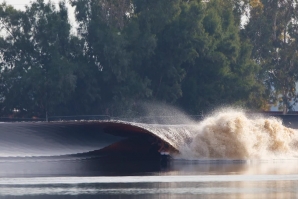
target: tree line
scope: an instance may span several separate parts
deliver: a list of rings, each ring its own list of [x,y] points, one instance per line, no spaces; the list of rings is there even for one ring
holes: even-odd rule
[[[297,55],[297,14],[296,0],[212,0],[208,1],[192,0],[69,0],[70,4],[75,7],[75,13],[77,28],[74,34],[68,18],[68,9],[65,1],[61,1],[58,6],[50,2],[46,3],[42,0],[38,0],[29,4],[24,11],[17,10],[5,3],[0,4],[0,26],[1,30],[0,41],[0,116],[29,117],[41,117],[63,115],[106,114],[114,116],[133,114],[140,102],[160,102],[177,106],[192,115],[224,105],[237,105],[256,110],[268,110],[268,104],[277,103],[285,113],[293,109],[297,97],[295,84],[298,78]]]

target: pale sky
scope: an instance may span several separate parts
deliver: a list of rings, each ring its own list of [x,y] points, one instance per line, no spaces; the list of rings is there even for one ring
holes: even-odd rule
[[[1,3],[5,2],[10,5],[14,6],[16,9],[25,10],[25,5],[27,5],[31,2],[33,2],[36,0],[0,0],[0,4],[3,4]],[[74,8],[72,7],[67,3],[69,10],[69,19],[70,23],[72,26],[73,27],[72,32],[75,32],[76,22],[75,24]],[[51,2],[56,3],[58,4],[60,0],[51,0]],[[46,3],[50,0],[44,0]],[[66,2],[68,2],[67,0]]]

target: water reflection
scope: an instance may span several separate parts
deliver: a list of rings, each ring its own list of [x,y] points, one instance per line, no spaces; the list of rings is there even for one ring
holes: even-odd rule
[[[101,158],[81,158],[75,157],[61,158],[58,157],[54,158],[28,158],[0,160],[0,177],[20,177],[67,176],[110,176],[145,175],[251,175],[268,175],[297,174],[298,172],[297,166],[298,160],[257,162],[201,162],[169,161],[165,161],[159,157],[152,157],[152,159],[148,159],[144,158],[136,159],[133,157],[121,157],[113,158],[109,157]]]
[[[93,159],[83,160],[51,160],[21,161],[17,162],[13,161],[0,163],[0,194],[1,198],[39,198],[43,199],[54,198],[110,198],[108,199],[139,198],[144,199],[151,198],[155,199],[182,198],[186,199],[197,198],[298,198],[298,176],[297,161],[245,162],[187,162],[171,161],[166,165],[161,165],[159,161],[134,161],[127,159],[123,159],[119,161]]]
[[[297,182],[285,181],[263,181],[261,182],[214,182],[186,183],[188,182],[180,183],[175,182],[167,183],[130,183],[108,184],[89,184],[67,185],[63,185],[55,186],[51,185],[41,186],[20,186],[6,187],[0,186],[0,194],[6,198],[21,196],[25,198],[37,197],[42,198],[48,198],[51,196],[57,198],[63,198],[72,196],[76,196],[80,198],[100,197],[101,198],[157,198],[182,198],[205,198],[258,198],[297,198],[298,194],[297,187],[298,186]]]

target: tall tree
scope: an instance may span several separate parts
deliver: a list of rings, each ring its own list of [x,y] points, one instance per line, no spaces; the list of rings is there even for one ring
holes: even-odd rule
[[[185,58],[179,53],[181,52],[177,42],[182,43],[177,37],[181,31],[178,27],[177,21],[181,11],[181,1],[177,0],[172,0],[160,1],[156,0],[150,1],[135,0],[133,1],[135,9],[133,16],[134,23],[137,23],[137,30],[139,33],[137,40],[142,41],[132,45],[134,45],[134,49],[143,48],[143,52],[132,51],[133,54],[139,56],[131,61],[137,63],[136,68],[142,76],[148,77],[151,81],[150,88],[152,91],[152,95],[153,99],[170,103],[173,103],[182,96],[181,85],[182,80],[185,76],[185,72],[181,65]],[[143,45],[138,47],[135,45]]]
[[[192,64],[184,65],[187,71],[187,75],[183,82],[183,96],[180,102],[189,112],[197,113],[202,110],[211,109],[215,106],[236,104],[244,106],[248,106],[256,108],[262,105],[258,104],[252,103],[262,91],[262,87],[257,79],[258,67],[251,59],[251,45],[246,41],[240,39],[239,34],[240,28],[233,12],[233,5],[230,1],[212,0],[207,3],[204,11],[202,20],[196,24],[196,32],[192,32],[192,37],[196,38],[196,41],[202,41],[193,46],[198,55]],[[192,23],[193,17],[186,16],[186,23]]]
[[[100,72],[97,75],[97,87],[99,87],[101,92],[100,108],[102,112],[113,115],[122,113],[135,103],[136,100],[146,98],[151,96],[151,91],[148,87],[150,81],[145,77],[140,76],[137,70],[134,70],[134,64],[132,61],[132,55],[128,41],[132,41],[131,37],[135,35],[134,31],[136,31],[134,25],[125,25],[132,19],[132,4],[128,0],[116,1],[104,1],[90,0],[86,1],[80,0],[74,0],[70,2],[76,7],[76,18],[79,24],[79,30],[80,36],[85,40],[85,46],[84,53],[86,58],[90,64],[96,66]],[[131,35],[127,35],[132,32],[134,33]]]
[[[297,52],[298,48],[297,33],[297,25],[298,9],[296,5],[298,1],[294,0],[274,0],[270,1],[255,1],[251,4],[250,17],[249,22],[244,31],[245,36],[251,40],[254,46],[253,53],[254,60],[262,67],[262,74],[272,101],[277,101],[284,114],[285,114],[292,109],[297,100],[296,85],[298,78],[298,56]]]

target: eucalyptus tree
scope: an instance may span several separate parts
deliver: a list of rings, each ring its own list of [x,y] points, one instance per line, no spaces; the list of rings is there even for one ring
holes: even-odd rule
[[[185,75],[185,72],[181,65],[186,59],[182,49],[188,44],[184,44],[185,38],[182,38],[181,32],[187,30],[180,29],[179,20],[181,12],[182,1],[178,0],[166,1],[161,1],[157,0],[149,1],[136,0],[132,2],[135,8],[133,15],[132,21],[137,24],[137,29],[134,29],[139,32],[137,39],[142,43],[133,44],[134,49],[133,54],[139,56],[132,61],[138,60],[138,66],[137,70],[144,76],[151,80],[150,88],[152,91],[152,99],[170,103],[174,103],[182,96],[181,83]],[[137,49],[143,49],[142,52],[135,50]]]
[[[134,66],[131,60],[131,54],[128,49],[128,43],[126,26],[130,20],[133,9],[131,2],[128,0],[117,1],[95,0],[71,0],[71,4],[76,8],[76,18],[79,25],[79,36],[85,41],[83,52],[85,57],[88,61],[90,70],[97,69],[97,72],[93,74],[93,79],[97,82],[93,86],[97,87],[100,93],[100,100],[97,102],[99,110],[108,114],[115,114],[129,108],[129,106],[133,105],[135,100],[151,95],[151,92],[148,88],[150,81],[146,78],[141,77],[133,68]]]
[[[297,0],[267,0],[265,1],[256,1],[251,5],[249,22],[244,31],[244,35],[252,41],[254,47],[253,50],[253,58],[262,68],[262,77],[266,85],[271,98],[271,101],[279,103],[279,107],[285,115],[290,109],[291,111],[297,100],[296,83],[298,79],[298,56],[297,52],[298,48],[297,31],[297,19],[298,15]]]

